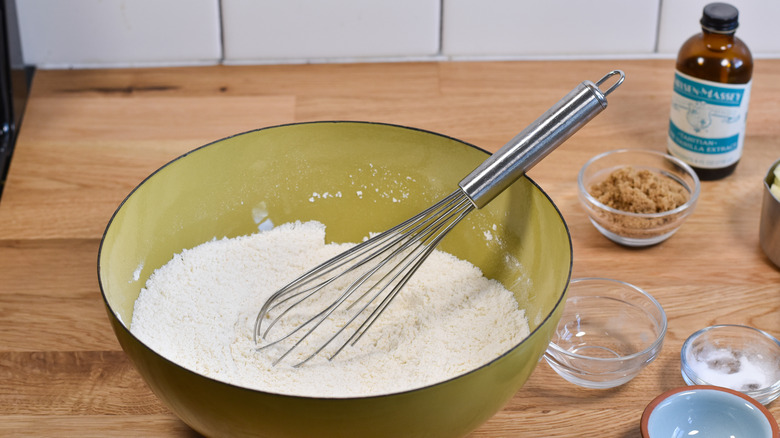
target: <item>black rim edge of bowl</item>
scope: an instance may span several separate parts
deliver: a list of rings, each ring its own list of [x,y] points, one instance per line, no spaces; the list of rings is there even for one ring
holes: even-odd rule
[[[493,154],[484,149],[465,141],[447,135],[424,129],[389,123],[351,120],[322,120],[307,122],[297,122],[273,125],[241,132],[206,143],[174,158],[164,164],[147,176],[132,189],[119,204],[111,216],[102,234],[97,255],[97,274],[100,291],[106,308],[116,315],[106,296],[100,273],[100,263],[105,237],[119,211],[134,193],[151,178],[172,164],[200,150],[220,142],[233,138],[265,130],[301,125],[324,124],[358,124],[375,125],[405,129],[434,135],[455,141],[483,152],[489,156]],[[352,397],[317,397],[285,394],[249,388],[215,379],[193,371],[159,354],[132,334],[124,321],[120,320],[122,329],[134,339],[163,360],[191,374],[244,391],[259,392],[275,396],[303,399],[344,400],[373,399],[411,393],[444,384],[489,366],[507,355],[529,339],[549,320],[565,299],[565,292],[571,279],[573,264],[573,255],[569,260],[566,284],[553,308],[544,318],[522,341],[488,362],[466,372],[442,381],[409,390],[377,395]],[[573,249],[569,227],[558,207],[549,196],[536,182],[526,175],[523,176],[545,196],[557,213],[565,229],[568,242],[569,253],[573,254]]]

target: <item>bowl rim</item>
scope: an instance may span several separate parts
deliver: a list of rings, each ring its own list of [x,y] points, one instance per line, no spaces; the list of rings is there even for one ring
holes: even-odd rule
[[[494,154],[485,149],[455,137],[429,130],[392,123],[354,120],[318,120],[270,125],[229,135],[198,146],[166,162],[146,176],[126,195],[113,212],[101,236],[97,256],[97,278],[100,291],[106,309],[117,322],[111,326],[117,327],[156,356],[180,369],[208,380],[240,390],[288,398],[314,400],[361,400],[385,398],[422,391],[435,387],[445,385],[462,377],[479,371],[506,357],[540,331],[543,326],[557,313],[565,301],[566,293],[573,271],[573,247],[570,229],[560,209],[538,183],[526,174],[523,175],[548,201],[559,217],[565,231],[570,255],[564,289],[557,298],[553,307],[529,333],[523,340],[482,365],[447,379],[423,386],[406,390],[373,395],[350,397],[318,397],[260,390],[239,385],[207,376],[187,368],[160,354],[139,339],[131,332],[128,324],[121,319],[110,304],[106,294],[101,273],[101,261],[106,237],[119,212],[134,194],[157,174],[192,154],[206,148],[230,139],[272,129],[293,127],[301,125],[336,124],[374,125],[383,127],[396,128],[424,133],[451,140],[485,153],[486,158]]]
[[[570,280],[569,288],[574,283],[598,281],[604,281],[620,285],[639,293],[643,297],[647,299],[659,310],[661,316],[660,327],[661,325],[660,333],[650,345],[638,352],[629,355],[613,358],[602,358],[587,356],[570,352],[561,348],[551,340],[548,346],[548,350],[552,349],[556,353],[574,359],[592,361],[599,363],[606,363],[619,362],[634,359],[642,356],[661,347],[663,343],[668,327],[668,321],[666,313],[662,306],[652,295],[640,288],[630,283],[614,279],[602,277],[581,277]],[[607,374],[612,373],[589,373],[590,375]],[[565,367],[578,371],[580,371],[569,366]],[[652,359],[645,361],[645,365],[649,363]],[[567,287],[567,303],[569,297]]]
[[[623,215],[628,217],[654,219],[655,218],[661,218],[677,214],[688,210],[692,211],[698,200],[701,190],[701,183],[695,171],[686,163],[674,156],[657,151],[648,149],[634,149],[624,148],[603,152],[591,158],[583,165],[578,174],[577,181],[578,191],[582,197],[590,203],[601,209],[611,213]],[[589,193],[584,184],[584,175],[587,168],[597,161],[607,156],[620,154],[624,153],[636,153],[653,155],[670,161],[685,171],[693,180],[693,190],[688,200],[683,204],[674,209],[658,213],[637,213],[624,211],[607,206],[599,201]]]
[[[763,180],[764,186],[768,189],[769,189],[774,179],[774,171],[776,167],[780,166],[780,159],[777,159],[768,169],[768,170],[765,175]]]
[[[689,386],[704,385],[719,386],[713,382],[708,382],[703,379],[690,367],[686,358],[686,354],[690,349],[694,341],[704,334],[713,331],[723,328],[728,328],[744,330],[770,342],[775,344],[780,352],[780,341],[771,334],[763,330],[750,326],[739,324],[716,324],[698,330],[689,336],[682,345],[680,352],[681,372],[692,381],[697,382]],[[780,390],[780,378],[773,384],[761,389],[748,391],[738,391],[753,397],[768,395]]]
[[[749,396],[737,391],[727,388],[710,385],[693,385],[674,388],[666,391],[657,396],[647,405],[643,411],[640,422],[640,431],[643,438],[650,438],[649,429],[649,422],[652,414],[655,410],[662,402],[671,397],[680,393],[687,392],[697,393],[696,392],[712,391],[729,394],[737,397],[746,402],[758,410],[767,421],[772,432],[772,438],[780,438],[780,429],[777,422],[767,408],[757,401]]]

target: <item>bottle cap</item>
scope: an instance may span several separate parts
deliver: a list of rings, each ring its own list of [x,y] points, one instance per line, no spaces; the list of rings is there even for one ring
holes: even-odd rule
[[[700,21],[701,25],[709,30],[717,32],[727,32],[735,30],[738,26],[738,11],[736,7],[726,3],[710,3],[703,8],[703,15]]]

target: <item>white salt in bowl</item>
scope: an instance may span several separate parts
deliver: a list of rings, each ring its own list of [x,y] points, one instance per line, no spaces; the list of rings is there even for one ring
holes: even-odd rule
[[[677,232],[689,215],[694,211],[700,192],[700,181],[691,167],[677,158],[652,150],[630,149],[621,149],[602,153],[592,158],[584,165],[578,175],[578,188],[579,198],[591,222],[598,231],[613,242],[630,247],[643,247],[657,244],[667,239]],[[681,187],[687,199],[685,203],[674,209],[657,213],[634,213],[613,208],[601,202],[591,194],[592,186],[606,179],[612,172],[629,166],[637,170],[649,170]]]
[[[780,342],[770,334],[758,329],[741,325],[716,325],[697,331],[688,338],[681,349],[681,369],[682,377],[688,385],[713,385],[739,391],[765,405],[776,399],[780,394]]]

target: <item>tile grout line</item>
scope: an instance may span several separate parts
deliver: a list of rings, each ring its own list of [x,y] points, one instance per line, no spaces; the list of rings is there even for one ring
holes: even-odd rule
[[[443,49],[444,27],[444,0],[439,0],[439,19],[438,46],[437,55],[442,56],[443,54]]]
[[[660,36],[661,24],[663,5],[664,0],[659,0],[658,5],[656,20],[655,33],[655,39],[654,44],[653,53],[658,54],[659,52]]]
[[[217,0],[217,15],[219,30],[219,48],[220,50],[218,64],[224,64],[226,60],[225,55],[225,40],[224,29],[223,2],[222,0]]]

